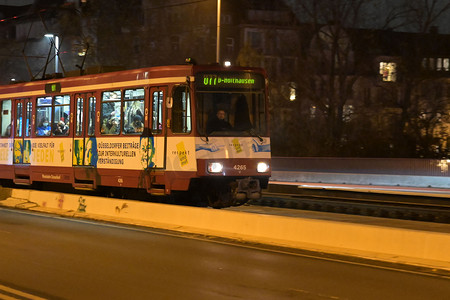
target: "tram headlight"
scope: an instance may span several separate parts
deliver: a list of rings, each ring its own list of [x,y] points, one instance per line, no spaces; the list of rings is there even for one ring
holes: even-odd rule
[[[259,162],[257,165],[257,170],[259,173],[263,173],[268,171],[269,169],[269,165],[267,163],[263,162]]]
[[[208,165],[208,172],[211,173],[221,173],[223,170],[223,164],[218,162],[209,162]]]

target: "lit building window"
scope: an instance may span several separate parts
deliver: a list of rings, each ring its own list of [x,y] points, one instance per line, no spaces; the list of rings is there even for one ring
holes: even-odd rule
[[[294,101],[298,98],[296,98],[297,84],[294,82],[288,82],[286,89],[287,95],[289,99],[289,101]]]
[[[289,100],[291,101],[295,101],[296,99],[296,89],[294,87],[290,87],[290,95]]]
[[[437,71],[441,71],[442,69],[442,58],[437,58],[436,61],[436,69]]]
[[[343,110],[344,108],[343,115],[343,120],[344,122],[348,122],[352,120],[352,117],[354,113],[354,109],[353,105],[344,105]]]
[[[422,66],[425,70],[438,71],[443,71],[447,72],[450,71],[450,60],[449,58],[445,58],[439,57],[441,58],[423,58],[422,62]]]
[[[397,64],[392,62],[380,62],[380,66],[379,71],[380,75],[382,75],[382,81],[393,82],[397,81],[396,80],[396,74]]]
[[[422,65],[423,69],[427,69],[428,67],[428,59],[427,58],[423,58],[422,61]]]
[[[450,71],[450,59],[448,58],[444,58],[443,61],[443,70],[448,71]]]
[[[434,70],[436,69],[435,58],[429,58],[429,68],[430,70]]]
[[[310,107],[310,118],[313,119],[316,117],[316,106],[312,105]]]

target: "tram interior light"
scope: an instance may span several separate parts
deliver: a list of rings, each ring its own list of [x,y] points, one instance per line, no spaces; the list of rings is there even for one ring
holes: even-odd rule
[[[268,171],[269,167],[269,165],[267,163],[263,162],[259,162],[257,165],[257,170],[259,173],[263,173]]]
[[[208,163],[208,172],[211,173],[221,173],[223,170],[223,164],[218,162],[212,162]]]

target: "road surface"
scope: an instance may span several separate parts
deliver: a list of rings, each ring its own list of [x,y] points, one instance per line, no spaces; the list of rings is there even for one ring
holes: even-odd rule
[[[341,260],[337,258],[271,248],[160,230],[61,217],[18,210],[0,209],[0,299],[207,299],[387,299],[450,299],[450,282],[448,278],[424,274],[410,270],[399,270],[394,266],[384,267]]]

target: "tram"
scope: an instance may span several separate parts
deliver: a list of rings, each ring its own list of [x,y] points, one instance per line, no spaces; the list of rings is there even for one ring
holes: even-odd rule
[[[0,180],[20,185],[29,185],[41,182],[69,184],[75,189],[92,190],[104,188],[140,189],[151,195],[171,195],[181,192],[199,195],[211,205],[219,207],[241,204],[249,200],[261,197],[261,190],[267,186],[270,175],[270,150],[267,79],[265,70],[257,68],[225,67],[187,64],[183,65],[163,66],[56,79],[36,81],[0,86]]]

